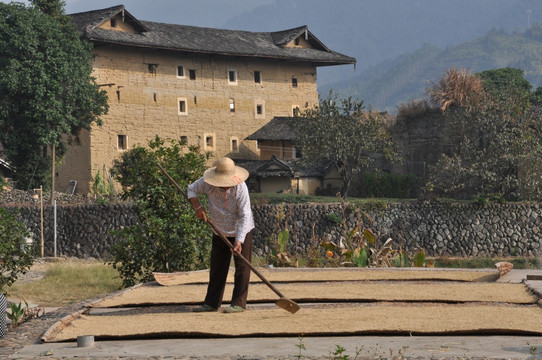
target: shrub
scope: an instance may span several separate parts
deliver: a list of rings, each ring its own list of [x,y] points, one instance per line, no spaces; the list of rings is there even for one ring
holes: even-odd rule
[[[397,120],[402,122],[406,122],[423,117],[429,113],[433,111],[429,104],[427,100],[423,99],[413,99],[406,103],[402,103],[398,106],[397,113]]]
[[[463,69],[460,70],[453,68],[447,70],[446,74],[440,79],[438,83],[433,83],[431,87],[426,90],[432,104],[444,111],[452,107],[459,107],[465,105],[467,102],[478,103],[484,99],[484,88],[482,79],[478,76],[473,74],[469,74],[467,70]]]
[[[412,187],[415,177],[411,175],[406,175],[406,176],[387,173],[379,173],[365,172],[362,176],[358,185],[357,186],[357,195],[361,197],[384,198],[411,198]]]
[[[24,274],[31,266],[33,262],[33,257],[31,253],[31,247],[25,243],[24,239],[30,235],[22,222],[17,221],[14,213],[0,207],[0,292],[6,292],[6,288],[13,284],[17,279],[20,274]]]
[[[194,270],[207,267],[210,242],[204,240],[210,238],[208,228],[194,216],[193,209],[163,175],[157,166],[157,162],[161,163],[181,187],[185,187],[203,175],[209,154],[199,152],[199,148],[185,146],[187,145],[170,139],[170,146],[166,146],[165,141],[157,137],[155,140],[149,142],[149,149],[138,146],[128,151],[124,152],[120,160],[115,161],[111,173],[125,189],[122,198],[136,200],[139,221],[137,225],[114,232],[117,239],[111,251],[113,267],[118,270],[125,286],[130,286],[139,281],[152,281],[152,272],[168,272]]]

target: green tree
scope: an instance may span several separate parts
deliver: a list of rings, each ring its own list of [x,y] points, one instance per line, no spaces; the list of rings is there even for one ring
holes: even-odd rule
[[[383,154],[388,160],[398,160],[398,151],[383,118],[377,113],[370,111],[366,111],[362,101],[345,98],[338,99],[337,95],[330,92],[329,96],[313,108],[306,109],[300,117],[291,118],[290,126],[293,131],[296,145],[300,147],[306,160],[314,166],[328,164],[335,167],[343,181],[343,196],[348,196],[352,179],[363,170],[368,168],[372,162],[374,154]]]
[[[540,86],[539,85],[531,94],[530,101],[533,102],[542,102],[542,87]]]
[[[485,71],[475,74],[481,78],[484,84],[485,93],[498,98],[510,98],[518,108],[517,111],[525,111],[529,108],[532,101],[536,101],[539,96],[538,89],[531,93],[532,85],[524,77],[524,70],[507,67]]]
[[[91,76],[92,68],[91,64],[92,56],[90,43],[81,40],[77,31],[63,11],[63,3],[58,1],[34,0],[34,6],[25,7],[22,3],[0,4],[0,91],[3,95],[0,99],[0,142],[7,160],[18,169],[14,176],[18,187],[24,189],[50,184],[51,178],[50,170],[52,163],[50,149],[54,146],[56,150],[56,157],[59,161],[66,150],[67,144],[77,142],[82,129],[90,130],[92,122],[101,123],[100,116],[108,111],[106,91],[102,91]]]
[[[503,68],[488,70],[475,74],[480,77],[484,84],[484,88],[487,93],[491,94],[495,97],[500,97],[504,96],[513,97],[517,102],[522,99],[527,100],[530,94],[532,86],[523,76],[524,70],[507,67],[508,68]]]
[[[25,239],[29,234],[24,224],[17,220],[14,213],[1,207],[0,209],[0,293],[5,293],[7,288],[15,282],[20,274],[24,274],[31,266],[33,262],[33,258],[31,246],[25,243]]]
[[[120,159],[115,161],[110,173],[124,187],[123,198],[133,200],[137,203],[136,210],[140,220],[138,224],[116,232],[117,239],[111,251],[113,267],[119,271],[125,286],[133,285],[135,282],[152,280],[152,272],[166,272],[196,270],[207,267],[210,245],[208,228],[194,216],[193,209],[160,171],[157,165],[158,161],[183,188],[203,175],[209,154],[200,152],[199,148],[172,140],[167,145],[165,140],[157,137],[149,143],[148,148],[137,146],[123,153]]]
[[[449,111],[446,116],[453,131],[457,146],[454,154],[450,156],[443,156],[431,170],[427,187],[437,195],[465,199],[474,197],[495,198],[510,200],[526,199],[535,200],[541,199],[540,172],[538,165],[542,156],[542,122],[526,104],[524,93],[511,91],[489,92],[484,102],[468,103],[460,108]]]

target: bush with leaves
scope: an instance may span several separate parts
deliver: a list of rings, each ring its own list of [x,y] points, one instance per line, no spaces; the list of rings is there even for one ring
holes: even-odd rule
[[[33,263],[33,258],[31,246],[26,244],[25,239],[30,236],[24,224],[17,220],[14,213],[1,207],[0,210],[0,293],[5,293],[7,288],[15,282],[19,275],[26,273]]]
[[[139,217],[139,224],[114,232],[117,239],[111,251],[113,267],[118,270],[125,286],[129,286],[141,281],[152,281],[152,272],[166,272],[195,270],[207,267],[210,248],[210,234],[208,228],[194,216],[193,209],[183,197],[170,183],[158,168],[157,163],[161,164],[176,181],[183,188],[203,175],[210,154],[200,152],[199,148],[169,139],[169,147],[163,139],[157,137],[150,141],[147,148],[137,146],[123,153],[119,160],[114,161],[111,173],[124,189],[122,197],[137,202],[136,210]]]
[[[305,110],[300,117],[291,118],[289,125],[294,134],[296,145],[302,149],[304,159],[314,167],[333,166],[343,181],[342,196],[348,196],[352,180],[362,171],[368,168],[374,160],[374,154],[383,154],[388,161],[400,161],[400,152],[390,133],[388,120],[379,113],[367,110],[362,101],[350,98],[338,99],[337,95],[330,92],[328,98],[320,101],[319,105]]]
[[[542,200],[541,189],[539,185],[541,168],[538,164],[542,154],[542,121],[536,117],[523,96],[517,97],[512,93],[500,93],[498,97],[488,96],[485,102],[467,105],[460,109],[456,109],[448,114],[450,123],[457,141],[456,151],[451,156],[442,156],[435,166],[430,169],[430,176],[426,189],[438,196],[466,199],[477,197],[488,197],[509,200]]]

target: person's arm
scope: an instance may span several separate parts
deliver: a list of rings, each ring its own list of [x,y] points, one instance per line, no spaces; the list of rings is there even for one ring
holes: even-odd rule
[[[194,198],[189,198],[189,200],[193,207],[195,212],[196,217],[205,221],[207,221],[207,218],[205,210],[201,204],[200,203],[198,197],[192,197]]]
[[[238,185],[237,191],[238,191],[237,197],[238,219],[237,226],[236,239],[234,243],[234,251],[241,252],[244,241],[247,233],[252,230],[254,226],[249,194],[248,189],[245,183],[241,183],[243,184]]]
[[[196,217],[205,221],[207,221],[207,218],[205,210],[199,201],[198,194],[204,192],[204,182],[202,177],[200,179],[193,183],[188,186],[187,193],[188,198],[194,209]]]

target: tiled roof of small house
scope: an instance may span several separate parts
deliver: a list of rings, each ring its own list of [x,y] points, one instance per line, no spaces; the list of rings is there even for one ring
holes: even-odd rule
[[[260,57],[294,61],[310,62],[320,66],[346,64],[355,64],[356,59],[333,51],[324,46],[309,30],[307,26],[276,32],[255,32],[188,26],[138,20],[125,10],[124,5],[119,5],[109,8],[70,15],[79,31],[81,36],[95,43],[101,43],[196,53],[232,56]],[[99,26],[118,14],[122,14],[124,20],[132,25],[138,31],[133,33],[99,28]],[[313,48],[293,47],[284,46],[301,36],[310,44]]]
[[[252,134],[245,139],[250,140],[293,140],[294,138],[293,133],[288,123],[293,119],[289,117],[275,117],[262,127]]]

